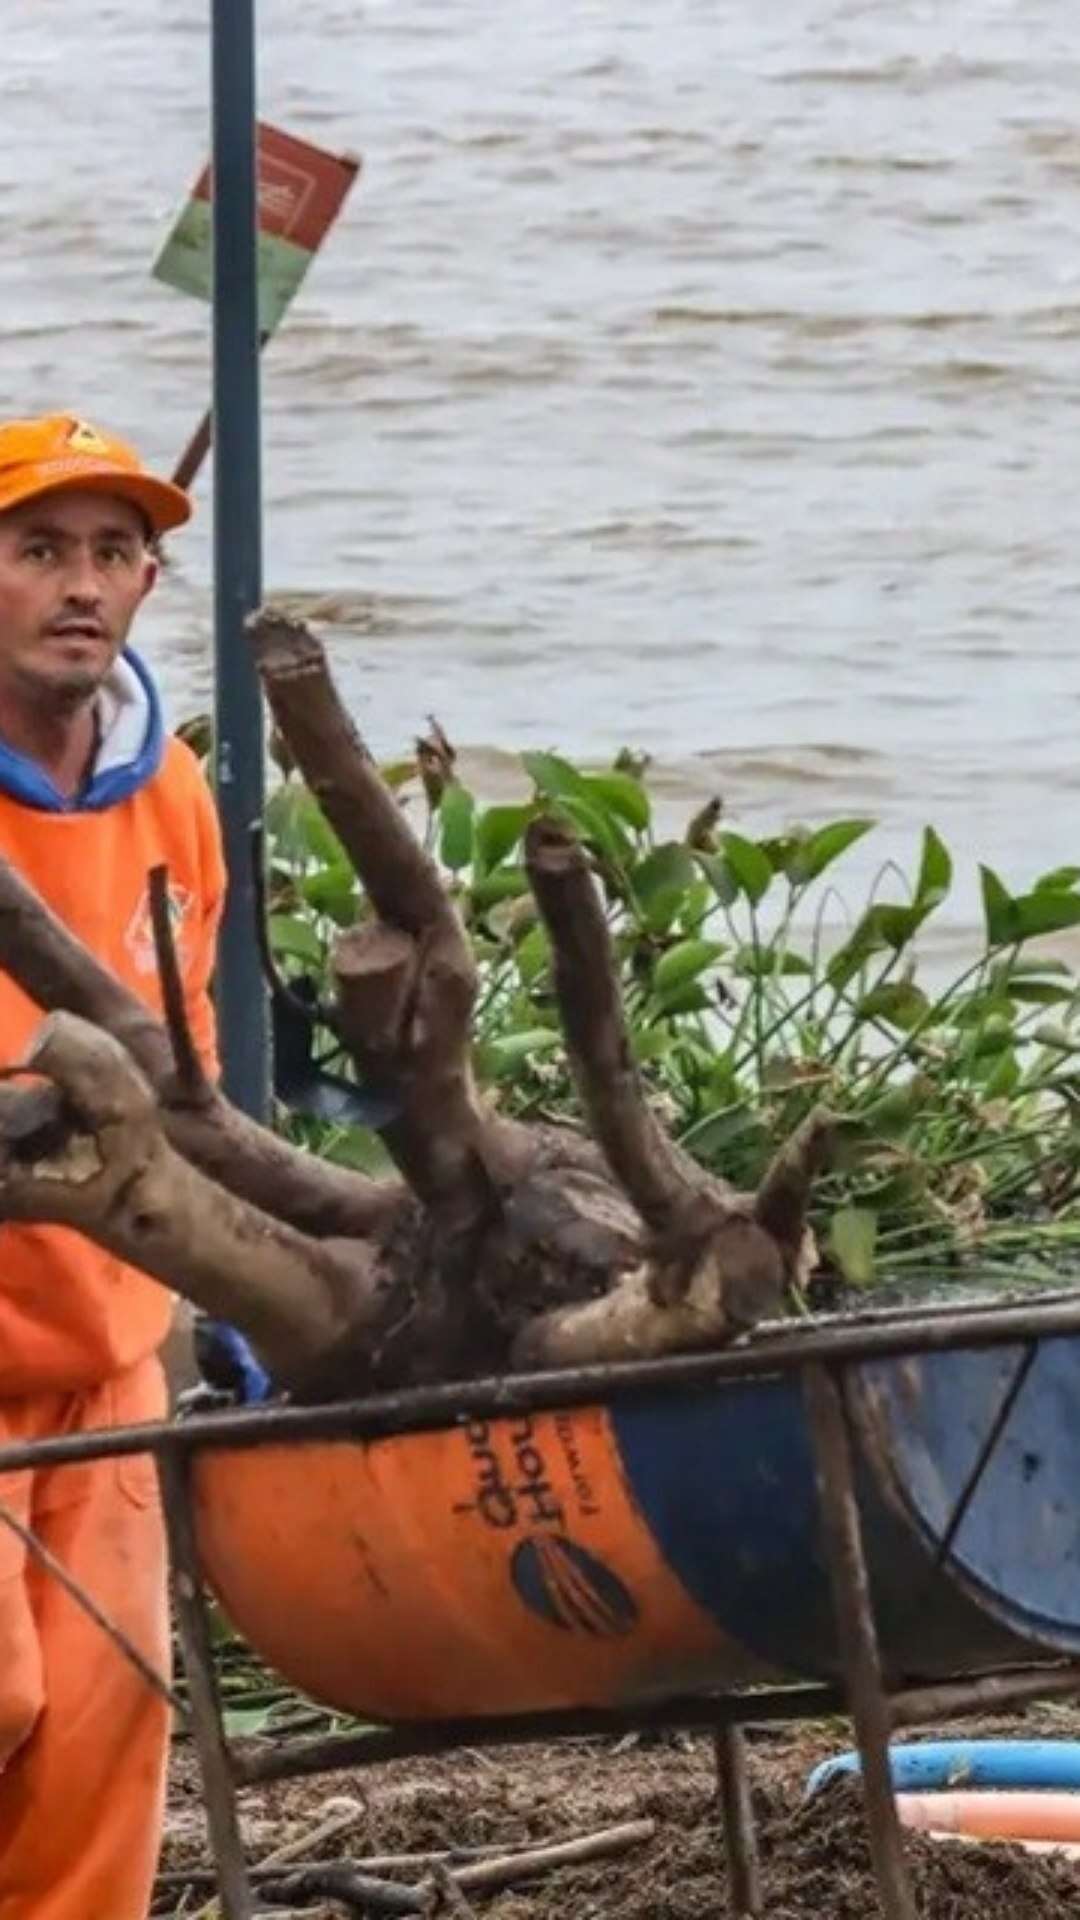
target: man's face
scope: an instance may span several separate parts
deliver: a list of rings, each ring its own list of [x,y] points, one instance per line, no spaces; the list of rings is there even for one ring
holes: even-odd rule
[[[90,698],[109,672],[126,639],[136,611],[154,583],[158,570],[140,513],[128,502],[111,496],[73,489],[43,496],[0,515],[0,694],[43,708],[70,709]]]

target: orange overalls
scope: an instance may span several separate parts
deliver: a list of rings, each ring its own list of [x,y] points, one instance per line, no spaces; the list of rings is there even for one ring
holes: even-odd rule
[[[168,1707],[0,1520],[0,1920],[146,1920],[160,1839],[168,1740]],[[224,881],[216,814],[198,764],[183,743],[169,739],[157,771],[134,793],[100,811],[39,811],[0,792],[0,849],[93,952],[150,1004],[160,1005],[146,888],[149,868],[168,864],[175,934],[194,1038],[209,1069],[216,1072],[213,1020],[208,988]],[[65,1228],[0,1227],[0,1442],[158,1418],[166,1407],[157,1353],[171,1320],[168,1291]],[[144,1457],[0,1475],[0,1497],[34,1532],[165,1676],[169,1670],[164,1529],[153,1465]],[[0,1065],[20,1058],[42,1016],[7,976],[0,974]]]

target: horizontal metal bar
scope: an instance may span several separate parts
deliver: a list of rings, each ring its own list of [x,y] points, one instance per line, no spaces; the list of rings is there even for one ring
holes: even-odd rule
[[[906,1316],[894,1311],[855,1320],[838,1316],[758,1329],[741,1343],[717,1351],[649,1361],[602,1364],[530,1374],[498,1376],[391,1392],[315,1408],[280,1404],[162,1423],[52,1438],[0,1448],[0,1473],[22,1467],[137,1454],[224,1449],[338,1439],[367,1440],[449,1426],[475,1418],[494,1418],[670,1391],[707,1390],[715,1385],[792,1373],[808,1362],[824,1361],[834,1366],[962,1348],[977,1349],[1080,1334],[1080,1290],[1020,1304],[923,1310]]]
[[[404,1722],[367,1732],[296,1741],[244,1751],[232,1748],[234,1776],[240,1788],[279,1779],[308,1776],[395,1759],[433,1755],[456,1748],[540,1743],[559,1738],[615,1737],[647,1729],[749,1726],[847,1716],[845,1689],[835,1684],[807,1684],[685,1699],[621,1709],[573,1709],[439,1721]],[[890,1723],[896,1731],[1021,1704],[1080,1694],[1080,1666],[1046,1666],[898,1690],[888,1697]]]
[[[758,1692],[690,1698],[623,1709],[563,1709],[515,1715],[476,1716],[464,1719],[401,1722],[391,1727],[352,1735],[338,1735],[319,1740],[294,1741],[246,1754],[233,1747],[234,1778],[240,1787],[403,1758],[437,1754],[455,1748],[541,1743],[558,1738],[619,1736],[649,1728],[708,1727],[745,1723],[818,1719],[844,1712],[843,1692],[835,1686],[792,1686]]]

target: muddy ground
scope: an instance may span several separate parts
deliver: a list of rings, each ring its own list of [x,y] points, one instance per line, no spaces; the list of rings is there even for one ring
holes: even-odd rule
[[[328,1803],[348,1795],[360,1804],[352,1831],[320,1852],[361,1862],[365,1856],[551,1842],[627,1820],[652,1819],[656,1834],[621,1858],[562,1870],[520,1888],[486,1896],[475,1893],[455,1911],[495,1920],[731,1920],[709,1737],[696,1735],[636,1742],[578,1741],[552,1747],[468,1752],[436,1760],[414,1760],[245,1794],[244,1822],[250,1860],[260,1860],[283,1842],[302,1839],[325,1817]],[[793,1731],[765,1729],[751,1734],[751,1758],[768,1920],[874,1920],[878,1913],[858,1795],[846,1784],[803,1804],[806,1776],[813,1764],[850,1744],[840,1722]],[[907,1843],[921,1916],[931,1920],[1071,1920],[1080,1912],[1080,1862],[1003,1846],[971,1846],[911,1837]],[[163,1868],[173,1871],[205,1858],[198,1788],[189,1751],[177,1751]],[[982,1735],[1079,1737],[1080,1712],[1045,1707],[1005,1721],[979,1723]],[[193,1915],[206,1901],[171,1884],[155,1908],[156,1914]],[[326,1920],[362,1909],[323,1901],[309,1908]],[[977,1731],[967,1726],[934,1730],[934,1736]],[[414,1866],[397,1876],[406,1883],[422,1877]],[[438,1910],[455,1912],[452,1895]]]

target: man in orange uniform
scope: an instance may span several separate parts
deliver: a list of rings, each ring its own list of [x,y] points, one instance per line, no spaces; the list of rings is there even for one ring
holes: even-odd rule
[[[94,954],[150,1004],[160,1006],[147,892],[148,869],[165,862],[192,1032],[209,1071],[217,1071],[208,988],[225,877],[216,814],[198,764],[184,744],[165,735],[157,695],[144,664],[125,645],[131,622],[157,577],[156,538],[190,517],[186,495],[145,471],[132,449],[68,415],[0,425],[0,849]],[[0,1523],[0,1920],[146,1920],[159,1841],[168,1739],[167,1706],[11,1531]],[[166,1290],[67,1229],[0,1226],[0,1444],[160,1417],[166,1404],[157,1351],[168,1329],[172,1306]],[[164,1674],[169,1663],[163,1523],[152,1465],[146,1457],[0,1475],[0,1497]],[[0,1063],[18,1060],[42,1016],[9,978],[0,974]]]

